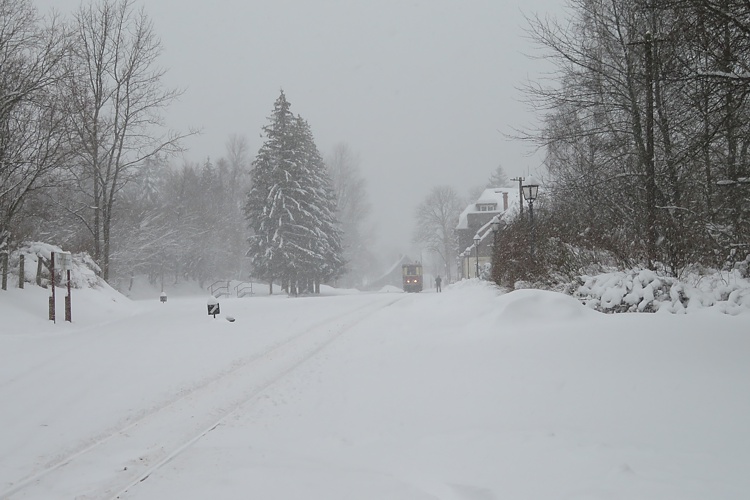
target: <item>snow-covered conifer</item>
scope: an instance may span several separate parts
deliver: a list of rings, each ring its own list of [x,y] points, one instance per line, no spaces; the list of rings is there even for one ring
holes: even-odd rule
[[[328,175],[308,125],[302,118],[293,115],[283,90],[274,105],[274,110],[263,130],[266,138],[252,165],[252,186],[248,194],[245,212],[251,232],[248,254],[251,260],[254,275],[265,280],[281,282],[292,294],[300,288],[310,290],[322,281],[336,277],[342,269],[340,234],[335,216],[335,200]]]

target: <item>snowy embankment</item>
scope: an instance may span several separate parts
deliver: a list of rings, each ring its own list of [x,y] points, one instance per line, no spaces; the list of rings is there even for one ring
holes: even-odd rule
[[[20,304],[32,290],[8,290],[0,303],[4,324],[21,328],[22,334],[0,334],[0,498],[244,499],[250,496],[267,499],[389,500],[488,500],[506,498],[741,500],[750,489],[750,435],[747,424],[750,413],[750,314],[727,315],[714,306],[683,314],[601,314],[560,293],[524,289],[504,294],[486,283],[470,280],[447,288],[443,294],[351,294],[293,299],[278,296],[222,300],[222,312],[238,318],[235,324],[206,316],[205,297],[130,303],[97,317],[76,316],[73,324],[42,325],[45,333],[34,331],[36,305],[21,313],[4,299]],[[91,310],[119,302],[108,296]],[[89,309],[88,296],[80,292],[79,307]]]

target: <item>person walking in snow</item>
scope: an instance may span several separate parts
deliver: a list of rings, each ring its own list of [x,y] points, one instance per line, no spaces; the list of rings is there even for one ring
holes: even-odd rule
[[[436,290],[437,292],[441,292],[441,282],[442,280],[440,276],[438,275],[435,279]]]

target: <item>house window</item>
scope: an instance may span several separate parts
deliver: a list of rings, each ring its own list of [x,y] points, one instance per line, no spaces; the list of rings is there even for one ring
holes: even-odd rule
[[[496,209],[496,204],[478,204],[477,206],[478,210],[483,212],[488,211],[495,211]]]

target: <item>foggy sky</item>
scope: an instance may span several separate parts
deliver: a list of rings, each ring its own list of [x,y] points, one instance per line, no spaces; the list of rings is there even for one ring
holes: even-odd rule
[[[201,136],[187,139],[185,158],[196,162],[223,157],[227,140],[233,134],[246,136],[253,156],[262,143],[261,132],[282,87],[295,113],[308,120],[321,153],[325,156],[339,143],[345,143],[358,155],[367,186],[377,235],[381,248],[410,250],[415,208],[435,185],[450,184],[464,197],[472,187],[483,185],[499,163],[510,176],[539,172],[541,154],[534,154],[528,145],[506,139],[503,135],[534,120],[517,87],[542,73],[542,62],[524,56],[534,50],[523,31],[526,25],[523,15],[561,9],[555,0],[277,0],[259,1],[237,0],[141,0],[165,48],[159,63],[167,69],[166,86],[185,88],[184,96],[165,115],[170,128],[184,131],[193,126],[204,130]],[[54,7],[65,15],[78,8],[79,0],[35,0],[42,14]]]

